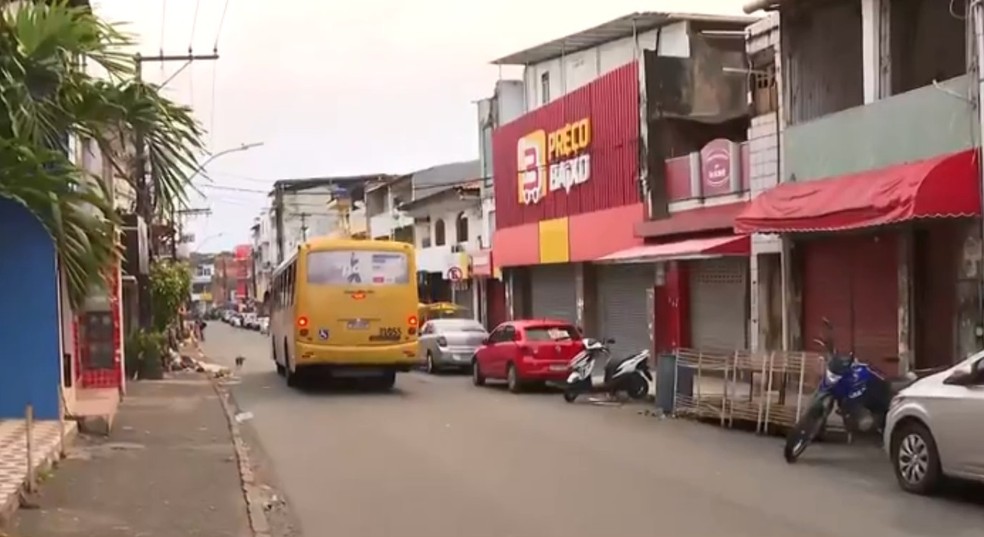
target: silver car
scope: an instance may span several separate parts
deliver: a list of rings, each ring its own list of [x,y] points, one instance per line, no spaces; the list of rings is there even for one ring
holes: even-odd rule
[[[428,373],[434,373],[443,369],[464,369],[470,367],[472,359],[477,349],[489,335],[483,326],[476,321],[468,319],[435,319],[425,323],[419,336],[418,357],[424,361]]]
[[[946,476],[984,483],[984,350],[950,368],[923,378],[900,392],[892,401],[886,420],[884,442],[899,484],[903,490],[918,494],[928,494],[934,491]]]

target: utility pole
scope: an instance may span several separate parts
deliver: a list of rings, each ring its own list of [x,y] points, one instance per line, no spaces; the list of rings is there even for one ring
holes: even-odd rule
[[[275,185],[275,200],[274,205],[276,225],[277,263],[277,267],[285,259],[284,251],[285,241],[284,241],[283,186],[279,183]]]
[[[309,214],[307,213],[298,213],[301,220],[301,228],[302,242],[307,242],[307,234],[308,228],[306,224],[306,219]]]
[[[153,193],[147,175],[146,148],[145,133],[138,129],[135,133],[134,181],[136,185],[136,214],[143,219],[150,232],[148,247],[151,263],[155,254],[153,246],[155,234],[154,213]],[[144,267],[136,274],[138,290],[138,312],[139,326],[143,329],[150,328],[153,321],[152,298],[149,277],[149,267]],[[214,49],[212,54],[200,55],[191,53],[176,55],[164,55],[163,52],[157,56],[143,56],[139,53],[134,56],[136,81],[142,81],[142,64],[149,62],[172,62],[181,61],[186,62],[182,69],[197,60],[216,60],[220,57]]]

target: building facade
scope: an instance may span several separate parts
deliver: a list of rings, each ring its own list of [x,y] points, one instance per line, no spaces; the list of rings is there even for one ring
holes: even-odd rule
[[[418,286],[421,301],[425,303],[442,302],[454,302],[465,308],[471,317],[477,318],[478,290],[472,279],[470,252],[478,249],[482,239],[480,189],[481,183],[478,161],[466,161],[435,166],[410,174],[413,199],[399,204],[398,209],[413,220],[413,238],[417,255]]]
[[[494,175],[493,135],[495,130],[523,115],[526,108],[526,94],[522,80],[500,80],[496,83],[492,97],[477,101],[479,145],[479,162],[482,180],[481,185],[481,240],[477,250],[469,252],[472,259],[472,276],[478,292],[479,301],[477,305],[478,319],[490,330],[508,318],[506,311],[506,292],[501,270],[495,266],[492,245],[492,239],[496,226]]]
[[[762,1],[748,7],[776,9],[782,31],[775,41],[780,102],[776,114],[782,134],[777,154],[779,184],[760,193],[736,220],[736,231],[752,234],[755,243],[771,241],[774,252],[756,256],[779,268],[778,284],[758,280],[758,297],[781,306],[779,341],[784,348],[803,349],[819,334],[823,317],[833,321],[840,346],[850,349],[886,373],[948,364],[981,347],[979,293],[981,274],[979,132],[971,69],[975,44],[970,17],[954,17],[950,2],[891,2],[887,0],[863,0],[859,2],[836,1],[813,6],[801,1],[779,2]]]
[[[494,265],[502,267],[507,283],[507,308],[513,317],[552,317],[579,323],[588,334],[615,338],[618,354],[655,346],[669,348],[690,345],[693,331],[700,346],[746,346],[748,239],[733,236],[733,217],[747,196],[742,151],[747,129],[747,91],[743,28],[754,18],[644,13],[628,16],[505,58],[500,63],[524,63],[527,114],[496,130],[493,143],[495,204]],[[721,319],[709,304],[721,291],[735,294],[733,314]],[[689,265],[701,285],[690,286]],[[692,259],[719,258],[702,265]]]

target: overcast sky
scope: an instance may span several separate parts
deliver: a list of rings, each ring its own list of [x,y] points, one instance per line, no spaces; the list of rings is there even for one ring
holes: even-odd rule
[[[167,87],[171,98],[192,106],[208,132],[208,146],[213,153],[248,143],[263,142],[260,147],[219,157],[206,168],[213,181],[195,180],[207,197],[195,201],[194,207],[209,207],[213,214],[194,220],[190,228],[196,235],[195,250],[216,251],[247,242],[252,220],[267,203],[266,192],[277,179],[383,172],[405,172],[447,162],[478,158],[476,100],[489,96],[500,73],[489,61],[635,11],[654,10],[741,14],[742,0],[607,0],[601,2],[506,0],[484,1],[444,0],[360,0],[352,3],[327,0],[93,0],[99,14],[110,20],[128,23],[128,30],[138,36],[144,55],[187,53],[189,46],[197,53],[208,54],[217,46],[220,60],[196,62],[173,78]],[[145,78],[159,82],[169,78],[181,64],[145,64]],[[522,71],[506,71],[504,77],[519,77]]]

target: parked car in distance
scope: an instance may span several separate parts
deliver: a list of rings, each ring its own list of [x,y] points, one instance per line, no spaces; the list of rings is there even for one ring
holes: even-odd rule
[[[904,389],[893,398],[886,420],[884,443],[900,487],[905,491],[918,494],[930,494],[936,490],[946,476],[984,483],[984,365],[984,350],[954,366],[921,379]]]
[[[265,335],[269,334],[270,324],[270,318],[266,316],[261,316],[263,317],[259,317],[257,322],[259,327],[258,329],[260,333]]]
[[[572,324],[559,320],[542,319],[505,322],[496,327],[475,354],[473,361],[472,380],[476,386],[484,385],[487,379],[506,379],[509,390],[514,393],[520,392],[528,383],[565,382],[569,367],[569,362],[583,347],[580,331]]]
[[[427,373],[435,373],[440,370],[447,369],[463,369],[471,367],[474,354],[489,334],[481,324],[471,319],[434,319],[427,321],[421,329],[418,339],[418,357],[424,362]]]
[[[248,312],[243,314],[242,319],[242,327],[247,329],[254,330],[259,330],[258,317],[256,313],[252,312]]]
[[[230,317],[229,324],[234,327],[243,327],[243,316],[237,313],[233,313]]]

